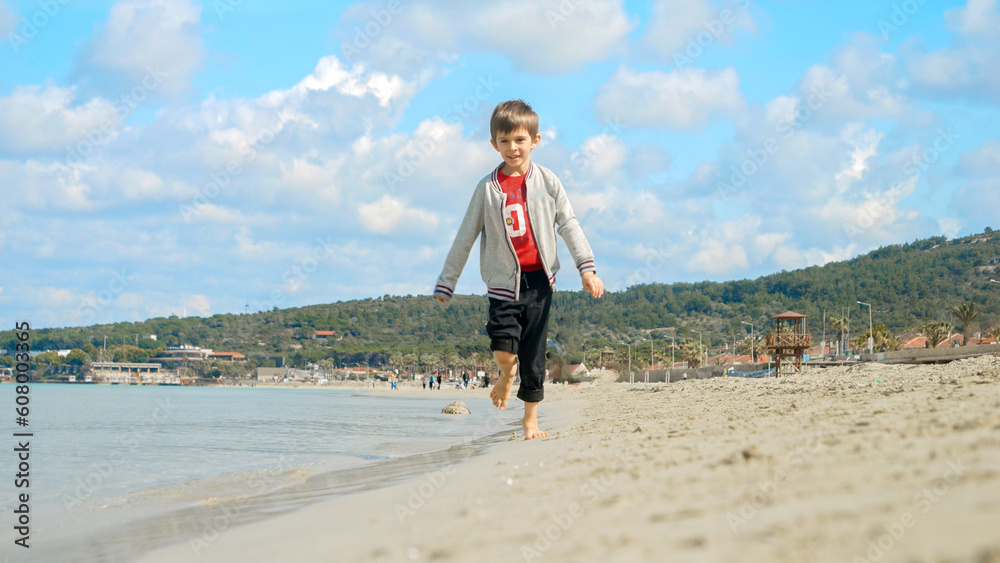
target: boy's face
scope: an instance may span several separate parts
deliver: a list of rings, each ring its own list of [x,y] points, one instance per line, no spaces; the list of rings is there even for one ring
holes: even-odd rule
[[[539,143],[541,139],[540,134],[536,134],[533,139],[524,126],[509,132],[499,132],[496,138],[491,140],[491,144],[501,155],[505,163],[504,172],[509,174],[513,173],[525,174],[530,164],[530,153]]]

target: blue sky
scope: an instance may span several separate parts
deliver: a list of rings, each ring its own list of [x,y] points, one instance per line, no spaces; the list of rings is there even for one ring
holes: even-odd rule
[[[598,272],[612,291],[638,283],[742,279],[850,258],[884,245],[944,234],[953,237],[1000,226],[1000,55],[1000,12],[996,0],[879,2],[519,0],[481,4],[453,1],[300,2],[137,0],[75,2],[0,0],[0,264],[0,327],[28,318],[38,326],[75,326],[183,314],[205,315],[299,306],[391,294],[430,294],[474,186],[499,160],[488,141],[488,115],[496,103],[511,98],[527,99],[541,116],[543,141],[532,158],[560,175],[597,256]],[[459,282],[458,292],[484,294],[475,250]],[[572,266],[557,277],[560,289],[580,288]]]

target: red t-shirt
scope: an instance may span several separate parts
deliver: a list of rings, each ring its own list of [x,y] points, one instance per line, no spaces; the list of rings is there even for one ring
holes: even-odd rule
[[[529,219],[526,203],[526,175],[507,176],[498,170],[497,175],[501,188],[505,195],[504,218],[507,230],[514,247],[522,272],[528,272],[544,269],[535,241]]]

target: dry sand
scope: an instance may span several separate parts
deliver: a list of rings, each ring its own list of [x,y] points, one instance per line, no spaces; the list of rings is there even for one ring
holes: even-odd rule
[[[798,376],[752,380],[721,378],[652,385],[602,383],[576,388],[551,386],[541,412],[561,415],[548,418],[549,439],[504,442],[480,458],[400,484],[327,501],[287,515],[228,530],[202,548],[197,559],[187,543],[153,553],[149,561],[648,561],[781,561],[1000,562],[1000,358],[981,357],[941,366],[862,366],[814,370]]]

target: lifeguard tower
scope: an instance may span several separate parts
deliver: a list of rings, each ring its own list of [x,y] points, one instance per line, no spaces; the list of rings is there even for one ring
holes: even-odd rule
[[[806,331],[806,316],[792,311],[788,311],[772,317],[775,324],[775,332],[767,335],[766,345],[776,362],[776,374],[787,374],[800,373],[804,354],[811,346],[811,337]]]
[[[609,363],[614,361],[615,353],[611,348],[606,348],[601,351],[600,358],[600,367],[606,367]]]

